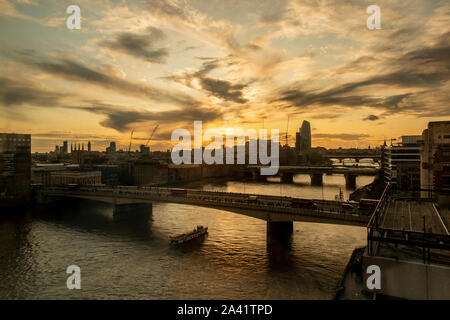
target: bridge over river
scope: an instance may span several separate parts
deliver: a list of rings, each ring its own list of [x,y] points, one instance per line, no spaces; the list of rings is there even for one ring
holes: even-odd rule
[[[355,188],[356,184],[356,176],[374,176],[381,170],[373,167],[370,168],[366,167],[342,167],[332,166],[328,167],[318,166],[280,166],[278,172],[281,177],[282,182],[289,183],[293,183],[293,176],[296,174],[308,174],[311,178],[311,184],[316,185],[322,185],[323,181],[323,174],[343,174],[346,182],[346,187],[351,188]],[[257,180],[267,177],[260,175],[260,169],[268,166],[254,165],[248,165],[246,170],[251,172],[253,179]]]
[[[355,202],[349,202],[325,200],[305,199],[286,197],[225,192],[208,191],[188,189],[151,187],[97,187],[87,186],[74,188],[68,187],[50,187],[40,188],[36,190],[38,201],[48,201],[55,197],[65,197],[87,199],[114,204],[114,216],[124,217],[142,212],[151,212],[151,203],[156,202],[164,202],[185,204],[223,210],[249,216],[267,221],[268,234],[274,232],[281,234],[290,234],[293,229],[293,222],[298,221],[359,226],[366,226],[370,218],[367,213],[359,212]]]
[[[365,159],[370,159],[375,162],[379,163],[381,159],[381,155],[380,153],[368,154],[353,154],[349,153],[347,154],[343,153],[345,154],[327,154],[323,155],[322,154],[323,158],[330,159],[335,159],[341,162],[346,159],[351,159],[358,163],[359,163],[360,160]]]

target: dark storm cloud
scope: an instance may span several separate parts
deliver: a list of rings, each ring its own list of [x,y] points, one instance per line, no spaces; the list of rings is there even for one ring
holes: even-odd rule
[[[202,89],[208,91],[213,95],[226,101],[232,101],[238,103],[245,103],[248,101],[243,98],[243,94],[242,90],[247,86],[242,84],[236,84],[234,85],[230,82],[206,77],[204,78],[200,78]]]
[[[222,113],[216,109],[195,107],[159,112],[155,112],[140,110],[132,110],[126,107],[92,102],[87,104],[87,106],[76,107],[72,106],[72,109],[82,110],[106,116],[106,119],[100,122],[102,126],[115,129],[116,130],[122,132],[129,130],[129,126],[133,123],[152,121],[157,121],[158,123],[173,124],[183,122],[192,122],[196,120],[207,122],[215,120],[221,117]]]
[[[147,33],[141,34],[132,33],[128,32],[118,33],[113,41],[104,41],[100,43],[101,46],[130,55],[148,62],[159,63],[164,63],[169,53],[168,49],[162,48],[155,49],[154,47],[157,42],[165,38],[165,34],[160,30],[153,27],[147,28]]]
[[[368,64],[377,62],[379,61],[376,57],[368,56],[362,56],[352,61],[337,69],[335,73],[338,74],[343,74],[349,72],[353,72],[362,70],[366,69]]]
[[[365,120],[374,121],[379,120],[379,117],[375,115],[370,115],[366,117],[362,120],[367,121]]]
[[[367,106],[386,109],[394,111],[399,109],[399,103],[405,98],[409,96],[409,94],[397,95],[385,97],[374,97],[367,95],[339,95],[345,92],[345,90],[340,89],[338,94],[331,90],[320,93],[308,92],[303,92],[299,90],[295,90],[285,91],[281,100],[290,102],[297,107],[301,107],[306,109],[310,106],[319,106],[338,105],[348,107],[354,107]]]
[[[375,85],[382,85],[408,89],[421,88],[429,89],[430,88],[438,88],[448,80],[448,75],[450,71],[450,46],[444,47],[429,47],[411,51],[396,59],[385,62],[385,69],[394,71],[383,74],[373,76],[367,79],[338,85],[330,89],[321,91],[315,90],[289,89],[281,92],[281,97],[276,100],[287,102],[292,106],[303,108],[307,108],[312,105],[319,106],[338,105],[346,107],[352,107],[365,106],[381,108],[393,112],[405,111],[408,108],[426,108],[424,105],[411,102],[415,95],[410,93],[388,96],[373,96],[365,94],[359,94],[357,89],[361,89]],[[349,70],[360,64],[370,58],[362,57],[347,65]],[[340,69],[339,72],[343,72],[348,71]]]
[[[361,139],[370,137],[370,135],[366,134],[344,134],[346,133],[339,134],[322,134],[318,133],[320,134],[312,134],[312,137],[315,138],[334,139],[344,140],[346,141],[359,140]]]
[[[17,113],[16,118],[24,119],[24,110],[18,107],[25,106],[42,107],[44,108],[53,107],[85,111],[105,116],[107,118],[99,123],[103,126],[122,132],[129,130],[129,125],[140,122],[155,121],[169,125],[184,122],[192,122],[195,120],[201,120],[205,122],[216,120],[222,116],[222,112],[216,109],[210,108],[205,108],[195,105],[183,106],[178,109],[167,111],[155,112],[123,106],[118,106],[106,104],[96,101],[84,101],[78,106],[70,105],[62,100],[65,98],[74,98],[79,99],[79,96],[67,94],[57,93],[44,89],[38,88],[36,84],[28,81],[5,78],[0,77],[0,106],[5,107],[4,109],[9,112],[9,117],[14,116],[13,112]],[[53,136],[60,136],[56,132]],[[48,132],[45,136],[49,136]]]
[[[201,89],[216,97],[226,101],[238,103],[246,103],[248,100],[243,97],[243,91],[247,86],[247,84],[234,84],[230,81],[217,79],[216,78],[208,77],[207,74],[220,66],[220,62],[216,59],[207,58],[203,64],[201,69],[193,73],[183,73],[185,74],[166,77],[166,79],[186,84],[193,88],[195,88],[189,83],[195,79],[199,82]]]
[[[49,132],[32,133],[32,140],[40,140],[45,141],[52,142],[59,145],[61,142],[61,140],[91,141],[95,146],[94,140],[100,140],[103,146],[106,138],[112,139],[111,135],[106,136],[93,134],[85,134],[73,132],[67,131],[69,132],[54,131]]]
[[[394,66],[398,64],[401,64],[407,67],[413,68],[422,67],[426,65],[442,68],[445,70],[450,71],[450,47],[448,42],[446,46],[428,48],[424,48],[412,51],[407,53],[398,59],[393,61],[392,64]]]
[[[57,105],[64,96],[63,94],[53,92],[37,87],[31,83],[0,77],[0,101],[2,106],[14,106],[27,105],[50,106]]]
[[[196,105],[199,103],[194,99],[184,94],[176,92],[171,92],[145,84],[137,83],[120,78],[112,74],[108,74],[108,71],[97,70],[85,65],[81,62],[66,58],[57,59],[50,61],[46,59],[39,60],[35,58],[31,59],[20,57],[17,61],[38,69],[46,73],[54,75],[68,80],[88,83],[119,92],[122,94],[135,97],[136,95],[147,98],[154,101],[173,103],[179,105],[188,106]]]
[[[312,115],[307,118],[316,119],[336,119],[342,116],[342,114],[334,113],[322,113],[320,114]]]

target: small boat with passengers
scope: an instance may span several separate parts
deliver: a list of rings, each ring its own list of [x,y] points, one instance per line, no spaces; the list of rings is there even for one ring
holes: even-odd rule
[[[197,227],[190,232],[174,236],[169,237],[170,239],[170,243],[173,244],[181,244],[187,242],[196,238],[198,238],[207,234],[208,227],[204,227],[200,225],[197,226]]]

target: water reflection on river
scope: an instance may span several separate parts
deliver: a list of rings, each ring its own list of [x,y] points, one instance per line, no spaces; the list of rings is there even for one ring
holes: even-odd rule
[[[78,298],[101,299],[272,299],[329,299],[333,297],[336,287],[353,249],[364,244],[366,235],[365,228],[345,226],[296,222],[291,244],[266,246],[266,223],[257,219],[219,210],[177,204],[155,203],[149,221],[120,222],[114,221],[110,205],[85,200],[79,201],[71,200],[19,214],[14,218],[0,218],[0,299],[69,299]],[[204,185],[204,189],[330,199],[342,189],[346,198],[352,190],[346,190],[344,176],[324,176],[324,187],[314,187],[309,185],[309,176],[298,175],[294,179],[295,184],[279,184],[276,177],[265,183],[233,182]],[[187,231],[197,224],[209,226],[209,236],[203,240],[194,242],[182,247],[170,247],[167,236]],[[70,265],[77,265],[81,267],[82,290],[67,290],[66,285],[66,268]],[[361,186],[372,181],[374,177],[357,177],[357,185]]]

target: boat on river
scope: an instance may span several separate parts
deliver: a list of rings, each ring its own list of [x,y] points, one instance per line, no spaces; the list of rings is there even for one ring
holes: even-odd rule
[[[170,243],[173,244],[181,244],[192,240],[203,236],[207,234],[208,227],[204,227],[200,225],[194,229],[190,232],[174,236],[169,237],[170,239]]]

